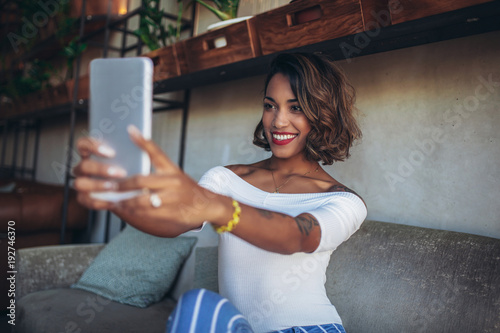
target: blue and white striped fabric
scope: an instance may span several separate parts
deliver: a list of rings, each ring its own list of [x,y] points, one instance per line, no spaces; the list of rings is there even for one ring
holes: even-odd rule
[[[275,331],[271,333],[346,333],[342,325],[338,324],[322,324],[324,325],[301,326],[293,327],[283,330]]]
[[[243,316],[229,301],[218,294],[204,289],[195,289],[184,293],[179,300],[176,308],[169,318],[167,324],[167,333],[173,333],[253,333],[251,326]]]
[[[179,300],[177,305],[167,322],[167,333],[253,333],[251,326],[241,313],[225,298],[216,293],[203,289],[193,289],[183,294]],[[345,333],[343,326],[339,324],[322,324],[324,325],[300,326],[296,326],[283,330],[272,332],[273,333]]]

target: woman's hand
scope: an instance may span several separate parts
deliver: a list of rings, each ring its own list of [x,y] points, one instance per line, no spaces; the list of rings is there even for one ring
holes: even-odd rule
[[[75,187],[79,192],[78,198],[80,202],[90,208],[99,209],[108,209],[129,223],[142,230],[160,236],[175,236],[186,231],[199,227],[206,220],[216,220],[232,213],[226,213],[227,207],[231,207],[231,199],[216,194],[201,187],[174,164],[153,141],[144,139],[135,127],[130,127],[129,131],[132,141],[148,154],[156,172],[146,176],[140,175],[124,178],[122,170],[87,159],[92,154],[110,157],[101,153],[107,149],[99,148],[93,140],[83,139],[78,142],[78,148],[82,157],[82,161],[75,169],[75,174],[80,176],[75,180]],[[134,191],[139,190],[145,193],[135,197],[115,203],[104,202],[90,197],[90,191],[110,191]],[[94,180],[88,176],[108,177],[106,180]],[[155,203],[152,199],[160,199]]]
[[[81,158],[81,162],[72,170],[76,178],[73,186],[78,192],[77,198],[80,203],[90,209],[101,210],[111,209],[114,205],[114,203],[93,198],[90,193],[97,192],[116,191],[118,187],[116,182],[126,176],[126,171],[120,167],[109,164],[106,164],[90,159],[90,155],[94,155],[109,158],[113,157],[115,153],[112,149],[100,143],[96,140],[90,137],[84,137],[77,140],[77,149]]]

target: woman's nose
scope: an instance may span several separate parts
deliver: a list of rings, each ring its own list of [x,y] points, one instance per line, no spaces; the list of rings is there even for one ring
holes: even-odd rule
[[[289,122],[285,112],[279,110],[275,112],[275,114],[273,122],[273,126],[276,128],[283,128],[287,126]]]

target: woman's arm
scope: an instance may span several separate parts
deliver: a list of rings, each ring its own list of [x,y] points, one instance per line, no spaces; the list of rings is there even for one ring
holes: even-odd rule
[[[198,197],[208,198],[212,197],[211,192],[200,187],[193,192],[197,184],[180,170],[153,142],[142,138],[138,133],[131,138],[137,137],[139,141],[133,140],[148,153],[155,168],[156,172],[146,176],[135,176],[128,178],[125,172],[122,168],[90,159],[91,155],[95,155],[103,157],[113,157],[116,152],[89,137],[80,138],[77,142],[77,149],[81,157],[81,162],[72,170],[76,178],[73,186],[77,191],[77,198],[80,203],[90,209],[99,210],[109,210],[128,223],[145,232],[162,237],[175,237],[185,232],[200,227],[202,223],[192,223],[192,210],[200,209]],[[91,196],[91,192],[120,191],[129,189],[141,190],[145,193],[134,198],[116,203],[97,199]],[[158,208],[152,207],[150,200],[150,192],[156,192],[162,195],[163,205]],[[173,201],[184,201],[170,212],[169,198],[176,199]],[[175,217],[183,216],[177,220],[172,220],[172,212],[177,213]]]
[[[233,234],[258,247],[269,251],[284,254],[291,254],[297,252],[313,252],[319,245],[321,238],[321,229],[319,224],[315,217],[310,214],[304,213],[295,217],[285,214],[262,209],[246,205],[240,203],[241,210],[240,221],[232,231]],[[233,213],[233,208],[231,204],[231,199],[227,198],[222,200],[226,211],[218,220],[209,220],[215,227],[227,224]]]
[[[201,226],[204,221],[209,221],[215,226],[225,226],[233,215],[232,199],[212,192],[200,186],[169,160],[157,145],[131,130],[131,138],[138,146],[149,154],[156,172],[147,176],[137,176],[126,178],[124,174],[110,166],[88,159],[91,154],[105,155],[98,144],[89,139],[81,139],[78,143],[78,148],[82,156],[82,161],[75,169],[76,178],[74,186],[78,191],[78,198],[81,203],[92,209],[108,209],[138,229],[151,234],[164,237],[173,237]],[[305,213],[294,217],[241,204],[240,221],[231,233],[258,247],[274,252],[286,254],[298,252],[312,252],[317,249],[321,239],[321,226],[312,214]],[[94,191],[125,191],[143,189],[145,194],[117,203],[111,203],[91,198],[90,193]],[[151,192],[157,194],[163,203],[159,207],[153,207],[150,201]],[[106,178],[98,181],[95,176]]]

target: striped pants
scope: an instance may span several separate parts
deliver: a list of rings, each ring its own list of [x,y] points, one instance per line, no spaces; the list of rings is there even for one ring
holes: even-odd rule
[[[222,297],[218,294],[204,289],[194,289],[183,294],[174,310],[168,319],[166,333],[253,333],[251,326],[241,313],[226,299]],[[293,327],[272,333],[300,333],[304,332],[309,333],[345,333],[344,328],[339,324],[324,324],[311,326]]]

